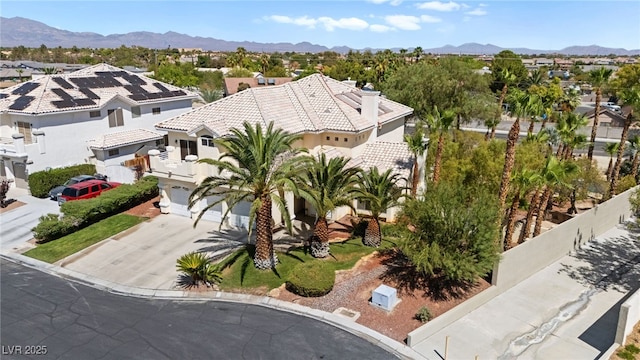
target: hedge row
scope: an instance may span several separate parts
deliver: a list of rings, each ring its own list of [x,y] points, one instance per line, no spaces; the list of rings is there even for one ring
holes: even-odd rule
[[[327,294],[332,290],[335,280],[335,272],[325,261],[317,260],[297,264],[292,270],[285,285],[287,290],[296,294],[307,297],[319,297]]]
[[[48,192],[55,187],[63,184],[70,178],[80,175],[92,175],[96,173],[95,165],[91,164],[83,164],[66,167],[53,169],[31,173],[28,178],[28,183],[32,196],[40,198],[44,198],[48,197]]]
[[[123,184],[116,188],[108,191],[95,198],[84,200],[69,201],[62,204],[61,209],[62,215],[49,214],[40,218],[40,223],[32,230],[38,243],[43,243],[57,239],[103,219],[131,208],[153,198],[158,195],[158,179],[152,175],[139,180],[134,184]]]

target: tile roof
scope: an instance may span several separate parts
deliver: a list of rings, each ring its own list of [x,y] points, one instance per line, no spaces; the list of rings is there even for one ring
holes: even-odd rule
[[[348,164],[352,166],[358,166],[365,170],[372,168],[377,168],[381,173],[391,169],[393,173],[399,174],[406,181],[409,179],[413,165],[413,156],[406,142],[390,142],[376,141],[378,142],[366,144],[365,149],[359,157],[353,158]]]
[[[89,141],[88,144],[90,148],[104,150],[116,148],[128,145],[142,143],[150,141],[162,139],[164,135],[163,133],[145,129],[135,129],[131,130],[123,131],[102,135],[95,139]]]
[[[359,132],[377,125],[366,120],[360,113],[362,90],[355,88],[319,74],[315,74],[299,80],[279,85],[247,89],[157,124],[157,128],[194,133],[204,128],[219,136],[228,135],[231,128],[240,128],[243,122],[267,124],[273,120],[276,126],[292,133],[332,131]],[[379,103],[378,120],[380,124],[409,115],[413,112],[411,108],[384,98],[380,96]]]
[[[224,81],[225,91],[227,95],[231,95],[237,93],[238,87],[240,83],[248,84],[251,88],[262,87],[266,87],[276,85],[280,85],[292,81],[293,79],[289,77],[263,77],[255,78],[257,77],[247,78],[231,78],[225,78]]]
[[[90,109],[99,109],[114,98],[118,97],[134,105],[182,99],[190,99],[195,98],[196,94],[165,83],[106,64],[98,64],[67,74],[46,75],[30,81],[18,84],[9,88],[0,90],[0,112],[31,114],[39,114]]]

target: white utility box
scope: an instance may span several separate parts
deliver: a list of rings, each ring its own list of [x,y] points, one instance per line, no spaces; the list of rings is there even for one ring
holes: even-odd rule
[[[385,285],[381,285],[372,291],[372,299],[371,304],[384,310],[391,311],[398,301],[397,297],[397,293],[396,289]]]

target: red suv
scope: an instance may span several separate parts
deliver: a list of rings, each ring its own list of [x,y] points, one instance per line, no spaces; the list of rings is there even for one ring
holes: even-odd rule
[[[78,183],[65,187],[58,199],[58,203],[61,204],[67,201],[86,199],[97,197],[99,195],[103,192],[114,188],[122,184],[115,182],[109,182],[102,180],[91,180],[79,183]]]

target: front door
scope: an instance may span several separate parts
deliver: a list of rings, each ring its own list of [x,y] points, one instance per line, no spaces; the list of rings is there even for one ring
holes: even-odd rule
[[[15,183],[17,188],[21,188],[25,189],[28,188],[26,172],[26,166],[24,163],[20,162],[13,162],[13,171],[15,179]]]

